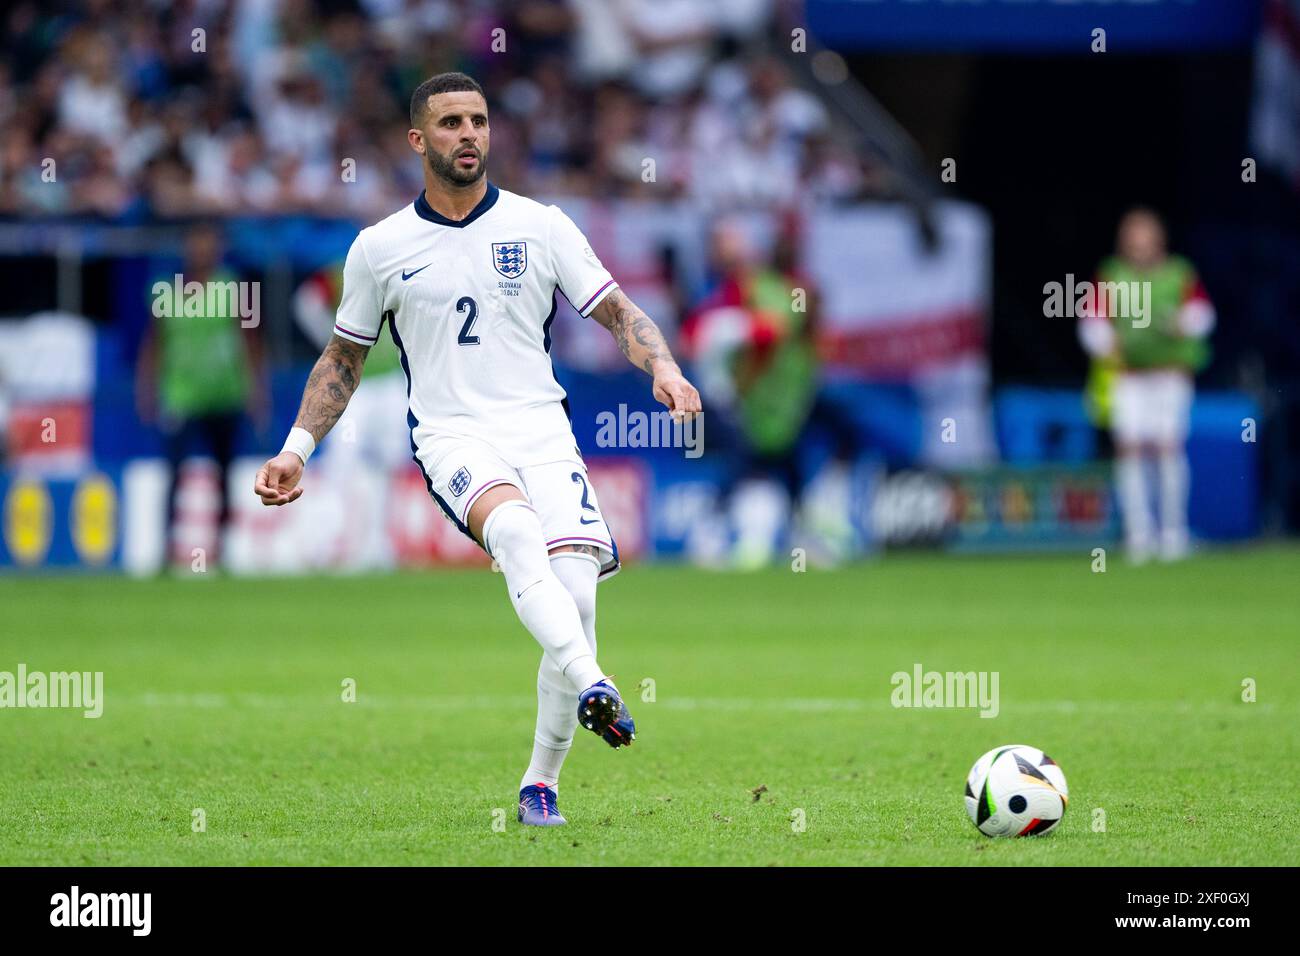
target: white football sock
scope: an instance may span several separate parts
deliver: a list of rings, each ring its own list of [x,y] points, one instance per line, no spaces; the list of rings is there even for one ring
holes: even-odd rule
[[[1187,515],[1189,488],[1189,468],[1186,454],[1181,450],[1168,449],[1161,452],[1157,460],[1158,464],[1160,496],[1161,540],[1162,551],[1169,557],[1179,557],[1186,551],[1188,540]]]
[[[600,560],[593,555],[576,552],[558,552],[550,556],[552,570],[572,597],[579,612],[588,646],[593,656],[597,653],[595,625],[597,582],[600,568]]]
[[[1117,457],[1116,466],[1117,484],[1124,524],[1126,543],[1131,555],[1139,558],[1150,552],[1152,545],[1152,521],[1147,490],[1145,460],[1141,454],[1121,454]]]
[[[525,501],[514,499],[496,506],[483,525],[484,542],[502,570],[512,603],[520,620],[537,641],[554,664],[577,692],[586,689],[604,676],[588,646],[578,610],[572,597],[552,571],[540,522],[535,512]]]
[[[545,783],[556,790],[563,762],[571,746],[577,724],[577,693],[544,654],[538,674],[538,707],[534,745],[530,764],[521,780],[520,789],[535,783]],[[589,649],[595,655],[595,603],[599,562],[594,556],[575,552],[559,552],[550,556],[552,569],[574,600],[579,612]]]
[[[548,655],[543,655],[537,679],[538,707],[533,750],[530,763],[520,782],[520,788],[537,783],[545,783],[553,788],[557,787],[562,764],[571,746],[577,724],[577,707],[578,693],[553,663]]]

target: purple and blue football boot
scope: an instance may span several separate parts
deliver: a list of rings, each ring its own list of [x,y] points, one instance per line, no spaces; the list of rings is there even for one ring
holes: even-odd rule
[[[537,783],[523,788],[520,792],[518,811],[518,820],[521,824],[536,826],[559,826],[568,823],[558,810],[556,794],[553,788],[544,783]]]
[[[635,739],[635,722],[615,687],[603,680],[580,693],[578,705],[578,720],[580,725],[602,737],[612,747],[617,748],[631,745]]]

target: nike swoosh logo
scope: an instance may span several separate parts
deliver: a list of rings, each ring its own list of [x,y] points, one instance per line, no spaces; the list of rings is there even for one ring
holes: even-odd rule
[[[430,263],[409,273],[404,270],[402,273],[402,281],[406,281],[415,275],[427,268],[432,263]]]
[[[580,523],[586,525],[591,524],[598,523],[600,519],[592,519],[580,518]]]

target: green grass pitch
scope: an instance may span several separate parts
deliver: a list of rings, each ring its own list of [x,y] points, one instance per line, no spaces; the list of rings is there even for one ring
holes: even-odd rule
[[[537,648],[513,617],[501,579],[484,569],[299,580],[56,578],[0,578],[0,670],[103,670],[106,704],[98,721],[69,710],[0,709],[0,864],[117,865],[348,864],[1136,865],[1294,864],[1300,818],[1300,550],[1267,548],[1207,554],[1182,565],[1128,568],[1114,558],[1107,573],[1091,573],[1089,555],[1000,559],[897,556],[840,570],[735,575],[636,565],[600,588],[601,664],[615,673],[638,722],[638,744],[618,753],[580,730],[559,791],[569,827],[540,831],[514,822],[515,788],[531,748]],[[1055,834],[1031,840],[987,840],[972,827],[962,805],[963,778],[977,755],[1004,742],[1037,745],[1058,760],[1071,786],[1070,809]],[[928,670],[1000,672],[1000,714],[988,720],[973,710],[894,709],[890,676],[918,663]],[[654,703],[631,692],[644,677],[654,679]],[[344,679],[356,680],[356,703],[341,700]],[[1256,681],[1257,701],[1242,702],[1244,679]],[[205,811],[205,832],[192,829],[196,808]]]

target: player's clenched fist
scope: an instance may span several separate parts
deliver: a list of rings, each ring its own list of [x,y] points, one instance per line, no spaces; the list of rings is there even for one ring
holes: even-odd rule
[[[267,461],[258,471],[254,489],[264,505],[282,505],[292,502],[301,496],[303,489],[297,485],[303,474],[304,464],[301,458],[293,452],[286,451]]]
[[[692,418],[702,411],[701,399],[697,390],[679,371],[656,374],[652,388],[655,399],[665,405],[676,420],[682,421]]]

